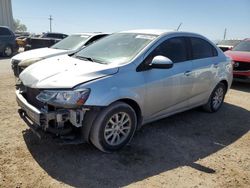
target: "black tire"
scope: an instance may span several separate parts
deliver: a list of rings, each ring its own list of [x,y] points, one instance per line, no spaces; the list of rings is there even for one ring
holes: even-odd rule
[[[127,104],[122,102],[115,102],[100,112],[100,113],[95,120],[91,129],[90,138],[92,144],[100,150],[104,152],[112,152],[120,149],[130,142],[133,136],[136,129],[137,123],[137,119],[136,114],[133,108]],[[117,143],[112,144],[113,138]],[[129,120],[126,124],[125,118]],[[115,125],[112,123],[116,123],[117,120],[119,122]],[[125,123],[124,125],[121,124]],[[119,134],[119,136],[116,135]]]
[[[3,56],[7,57],[11,57],[13,54],[13,50],[11,46],[7,45],[6,47],[5,45],[3,52]]]
[[[215,88],[211,94],[209,98],[209,100],[203,107],[204,110],[211,113],[216,112],[220,109],[224,101],[224,99],[226,92],[226,87],[223,83],[219,83]]]

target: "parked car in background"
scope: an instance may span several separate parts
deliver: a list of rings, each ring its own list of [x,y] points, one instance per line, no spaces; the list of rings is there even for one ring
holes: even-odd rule
[[[12,68],[15,76],[18,77],[22,70],[23,70],[30,65],[36,62],[49,57],[65,54],[67,54],[71,55],[88,45],[108,35],[105,33],[77,33],[79,34],[75,34],[71,35],[50,47],[48,48],[41,48],[23,52],[14,56],[11,60]]]
[[[53,45],[63,39],[67,37],[68,35],[61,33],[45,33],[38,37],[28,37],[26,40],[26,44],[24,48],[24,50],[37,49],[35,48],[49,47]]]
[[[26,37],[30,36],[30,33],[28,32],[16,32],[14,33],[16,38],[21,37]]]
[[[250,78],[250,38],[249,38],[242,41],[231,50],[225,52],[225,54],[233,59],[234,63],[233,70],[233,74],[234,78],[246,80],[249,80]]]
[[[126,145],[132,138],[135,132],[142,125],[201,105],[206,111],[213,112],[218,111],[223,103],[224,97],[232,82],[232,63],[230,58],[226,57],[222,51],[206,38],[200,35],[192,33],[156,30],[135,30],[116,33],[108,36],[81,50],[73,56],[64,55],[45,59],[25,69],[20,75],[21,84],[16,94],[18,104],[21,108],[20,113],[21,117],[34,123],[33,128],[40,134],[42,130],[52,133],[63,139],[74,139],[79,138],[88,142],[92,142],[100,151],[109,152],[117,150]]]
[[[2,55],[8,57],[12,56],[13,54],[14,53],[18,51],[18,46],[16,42],[14,33],[7,27],[3,26],[0,26],[0,55]]]
[[[217,45],[223,52],[229,50],[230,50],[239,43],[242,41],[240,40],[233,39],[229,40],[222,40],[217,43]]]

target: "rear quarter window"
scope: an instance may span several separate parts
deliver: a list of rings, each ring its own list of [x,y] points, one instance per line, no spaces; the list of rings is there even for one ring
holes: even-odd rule
[[[191,37],[190,40],[192,48],[192,59],[198,59],[207,58],[211,57],[218,56],[218,52],[217,51],[210,43],[203,39],[199,38]]]

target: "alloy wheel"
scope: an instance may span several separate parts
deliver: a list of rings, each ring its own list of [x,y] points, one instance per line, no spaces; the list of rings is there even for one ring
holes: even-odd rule
[[[212,99],[212,104],[214,109],[218,109],[222,103],[223,102],[224,92],[223,88],[220,87],[215,91],[214,96]]]
[[[11,47],[7,46],[6,48],[5,46],[4,53],[7,57],[8,57],[12,55],[12,51]]]
[[[127,139],[131,130],[131,126],[132,122],[130,117],[127,113],[123,112],[119,112],[110,117],[104,129],[104,137],[106,142],[110,145],[115,146],[120,144],[125,140]]]

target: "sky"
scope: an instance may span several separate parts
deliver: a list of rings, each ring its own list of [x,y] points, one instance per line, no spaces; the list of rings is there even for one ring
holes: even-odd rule
[[[180,31],[186,31],[199,33],[213,40],[219,40],[223,38],[225,28],[227,28],[226,39],[246,38],[250,38],[250,0],[104,0],[29,0],[12,0],[13,17],[20,20],[27,26],[28,31],[38,33],[49,31],[49,15],[52,15],[52,32],[60,32],[68,34],[80,32],[90,32],[95,31],[110,32],[110,33],[124,30],[137,29],[176,29],[181,22]]]

